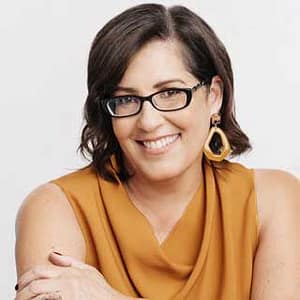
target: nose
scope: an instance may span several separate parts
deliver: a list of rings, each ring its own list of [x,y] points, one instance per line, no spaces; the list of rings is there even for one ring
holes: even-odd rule
[[[152,106],[150,102],[146,101],[145,101],[142,108],[141,112],[138,114],[137,127],[142,130],[148,132],[154,131],[155,129],[161,125],[164,119],[161,112],[156,109]]]

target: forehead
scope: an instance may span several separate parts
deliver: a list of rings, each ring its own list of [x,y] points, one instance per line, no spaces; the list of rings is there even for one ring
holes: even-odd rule
[[[188,81],[195,77],[189,73],[184,61],[182,44],[175,40],[155,40],[149,42],[142,47],[131,59],[123,77],[120,83],[123,86],[132,86],[143,85],[147,82],[152,85],[157,82],[169,80],[171,78],[180,78],[184,81]]]

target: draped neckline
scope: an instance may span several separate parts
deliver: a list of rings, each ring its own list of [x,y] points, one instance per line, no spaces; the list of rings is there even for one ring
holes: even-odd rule
[[[141,215],[144,220],[144,221],[150,229],[151,230],[153,239],[156,241],[158,247],[162,249],[163,250],[168,243],[168,242],[174,235],[179,227],[184,226],[185,220],[190,212],[194,207],[198,203],[194,203],[198,201],[203,201],[203,191],[202,191],[204,187],[203,180],[202,180],[196,191],[191,198],[186,204],[181,214],[174,223],[173,225],[165,236],[161,242],[156,236],[154,227],[153,226],[148,218],[137,206],[134,202],[131,195],[130,194],[126,185],[123,185],[124,193],[125,194],[128,201],[136,212],[137,214]]]
[[[107,212],[110,217],[113,233],[123,255],[123,259],[129,272],[134,276],[134,270],[138,269],[145,272],[150,268],[154,266],[158,269],[166,270],[170,269],[172,273],[180,279],[187,277],[183,287],[176,294],[172,299],[177,300],[184,298],[195,283],[196,279],[200,274],[207,255],[211,236],[217,194],[213,167],[207,163],[203,163],[203,182],[177,222],[161,245],[155,236],[151,225],[147,219],[134,205],[129,198],[127,192],[122,184],[116,185],[100,179],[99,180],[102,196]],[[189,213],[193,213],[193,206],[200,200],[204,201],[205,207],[203,216],[204,218],[203,235],[198,252],[197,258],[194,265],[179,264],[169,259],[165,252],[168,245],[179,229],[183,226]],[[114,198],[109,196],[114,194]]]

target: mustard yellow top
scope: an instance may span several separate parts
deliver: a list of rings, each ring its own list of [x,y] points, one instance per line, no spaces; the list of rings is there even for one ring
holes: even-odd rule
[[[122,184],[117,185],[104,180],[91,168],[77,171],[52,181],[61,187],[73,208],[79,223],[86,242],[86,263],[96,267],[103,275],[112,287],[129,296],[147,298],[151,300],[178,300],[182,299],[223,300],[248,300],[250,296],[253,262],[258,240],[256,197],[254,187],[253,170],[248,169],[239,164],[226,161],[217,166],[204,161],[203,168],[203,181],[181,218],[163,243],[159,244],[148,221],[131,202]]]

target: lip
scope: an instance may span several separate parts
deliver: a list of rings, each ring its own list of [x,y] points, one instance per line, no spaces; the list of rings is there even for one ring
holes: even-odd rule
[[[180,135],[180,133],[176,133],[172,134],[168,134],[154,137],[148,137],[144,139],[138,139],[135,141],[139,143],[146,142],[155,141],[159,140],[163,138],[170,137],[176,135]]]
[[[136,141],[137,144],[144,153],[151,155],[159,155],[164,154],[170,151],[177,143],[180,139],[181,138],[181,134],[179,133],[175,134],[171,134],[149,139],[137,140]],[[176,139],[171,143],[161,148],[148,148],[144,146],[143,142],[146,141],[156,141],[166,137],[170,137],[175,135],[177,135]]]

